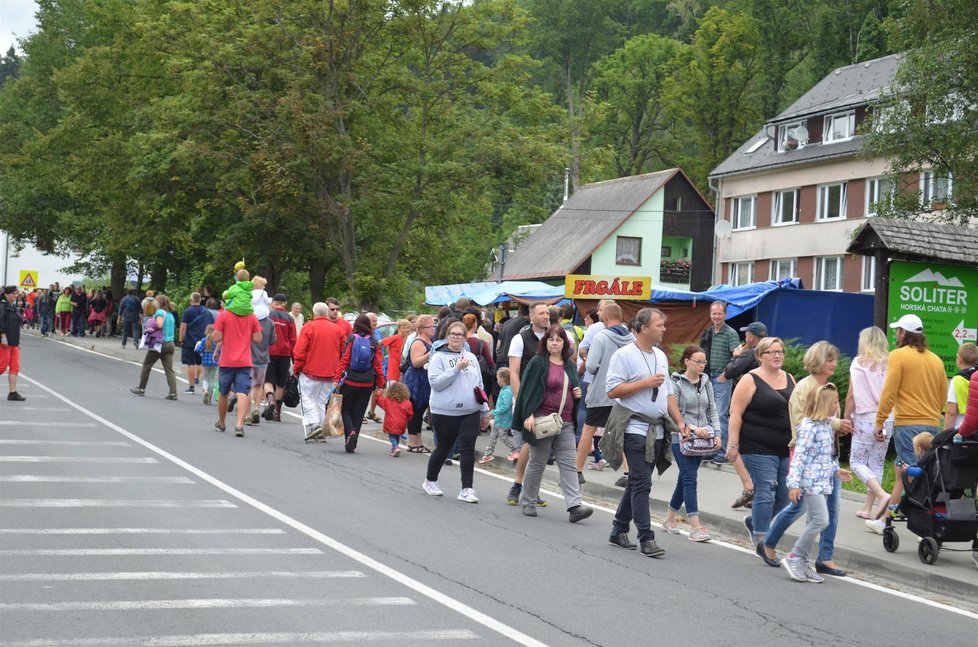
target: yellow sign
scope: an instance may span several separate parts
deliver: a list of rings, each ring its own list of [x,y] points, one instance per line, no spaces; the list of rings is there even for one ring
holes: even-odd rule
[[[582,275],[566,275],[565,280],[565,297],[571,299],[605,299],[628,300],[649,300],[651,296],[651,277],[645,276],[604,276]]]
[[[20,273],[19,287],[27,289],[34,289],[38,287],[38,271],[22,270]]]

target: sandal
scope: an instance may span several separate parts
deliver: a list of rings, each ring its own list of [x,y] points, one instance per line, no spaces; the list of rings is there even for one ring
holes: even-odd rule
[[[735,509],[745,506],[753,500],[755,493],[754,489],[749,490],[743,490],[739,498],[730,506]]]
[[[432,450],[423,445],[418,446],[410,446],[406,448],[409,453],[424,454],[430,454]]]
[[[372,421],[376,423],[381,423],[384,421],[375,414],[370,414],[366,416],[366,420]]]

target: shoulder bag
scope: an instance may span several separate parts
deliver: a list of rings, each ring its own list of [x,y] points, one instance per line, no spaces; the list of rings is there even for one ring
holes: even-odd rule
[[[562,429],[564,422],[562,418],[562,413],[566,400],[568,389],[568,379],[566,370],[563,371],[563,384],[561,400],[558,411],[547,415],[534,417],[534,429],[533,433],[536,439],[542,439],[557,435]]]

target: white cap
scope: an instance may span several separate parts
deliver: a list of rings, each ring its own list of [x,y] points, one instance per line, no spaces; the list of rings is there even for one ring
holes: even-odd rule
[[[923,333],[923,323],[919,316],[912,314],[903,314],[898,321],[890,324],[890,328],[896,329],[899,328],[912,333]]]

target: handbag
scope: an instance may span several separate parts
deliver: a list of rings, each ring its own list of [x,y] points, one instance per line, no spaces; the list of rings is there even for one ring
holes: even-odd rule
[[[473,390],[475,401],[479,404],[488,404],[489,399],[485,391],[479,386],[474,386]]]
[[[341,414],[343,399],[343,395],[334,391],[327,407],[325,419],[323,425],[323,434],[328,437],[334,437],[344,435],[344,428]]]
[[[284,388],[283,403],[287,406],[291,408],[297,407],[300,401],[299,384],[298,378],[295,374],[291,374],[288,379]]]
[[[565,370],[563,377],[563,386],[561,400],[558,412],[542,416],[534,416],[534,437],[538,440],[547,438],[559,434],[563,427],[564,423],[562,417],[562,413],[566,400],[568,388],[568,378]]]
[[[710,436],[706,438],[699,437],[695,432],[691,432],[685,439],[681,439],[679,444],[681,453],[686,456],[696,457],[713,456],[717,451],[715,444],[715,433],[711,427],[706,427],[710,432]]]

